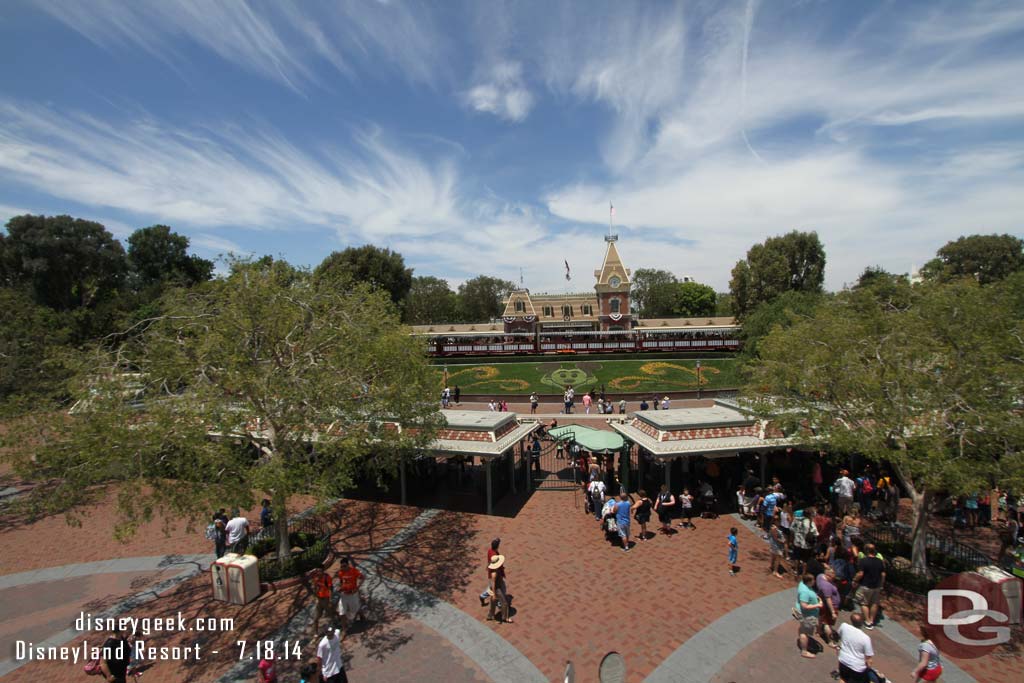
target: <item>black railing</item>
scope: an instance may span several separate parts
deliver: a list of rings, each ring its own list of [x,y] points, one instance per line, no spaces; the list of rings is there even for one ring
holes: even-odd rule
[[[974,569],[980,566],[991,565],[995,563],[991,557],[976,547],[958,541],[950,536],[929,531],[926,535],[926,544],[929,566],[954,572]],[[895,555],[911,556],[912,530],[904,525],[890,525],[888,526],[874,526],[861,532],[864,538],[878,545],[882,544],[892,547]]]
[[[291,520],[288,525],[289,544],[290,548],[301,548],[283,561],[277,556],[277,524],[261,529],[256,533],[247,553],[257,556],[260,582],[270,582],[298,575],[322,564],[330,552],[330,534],[327,524],[316,516]]]

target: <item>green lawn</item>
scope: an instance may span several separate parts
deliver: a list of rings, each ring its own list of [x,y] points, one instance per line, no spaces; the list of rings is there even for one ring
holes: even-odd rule
[[[603,383],[608,395],[619,393],[657,393],[667,391],[695,390],[697,386],[696,360],[659,359],[642,360],[576,361],[559,359],[518,362],[494,362],[486,364],[447,366],[449,386],[459,386],[463,394],[489,393],[499,395],[539,393],[544,394],[560,394],[568,383],[578,391],[598,390]],[[737,386],[737,361],[733,359],[701,360],[701,386],[708,389],[733,388]],[[439,364],[437,368],[439,382],[443,382],[444,366]]]

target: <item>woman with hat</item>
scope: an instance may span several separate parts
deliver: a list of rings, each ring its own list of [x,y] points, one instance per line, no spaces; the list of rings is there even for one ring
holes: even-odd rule
[[[493,620],[497,601],[501,602],[501,616],[500,621],[507,623],[513,623],[509,616],[509,606],[506,593],[505,574],[505,556],[500,554],[491,555],[488,565],[488,575],[490,588],[493,596],[491,600],[487,620]]]

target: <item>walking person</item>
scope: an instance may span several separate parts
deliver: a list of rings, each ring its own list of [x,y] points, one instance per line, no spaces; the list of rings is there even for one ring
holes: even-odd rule
[[[606,486],[603,480],[599,477],[589,483],[589,491],[591,499],[592,508],[593,508],[596,520],[601,521],[602,517],[601,511],[605,501]]]
[[[488,573],[489,585],[492,596],[488,613],[487,620],[492,622],[495,618],[495,612],[497,604],[501,604],[501,611],[499,622],[512,624],[513,620],[509,616],[509,607],[506,589],[505,555],[495,554],[490,559],[488,566]]]
[[[860,614],[855,613],[850,616],[850,623],[840,625],[837,631],[840,640],[838,657],[839,671],[839,680],[843,683],[869,683],[869,677],[868,673],[874,654],[870,637],[862,631],[864,620]]]
[[[460,405],[461,390],[459,386],[455,385],[453,392],[453,401],[456,405]]]
[[[590,393],[586,393],[583,395],[582,402],[585,410],[585,414],[589,415],[593,399]]]
[[[849,471],[845,469],[840,470],[840,477],[833,483],[833,491],[835,492],[837,503],[837,516],[841,517],[846,515],[853,502],[853,497],[855,489],[855,482],[849,478]]]
[[[539,397],[535,392],[530,395],[529,399],[531,408],[530,410],[531,414],[536,414],[539,406]]]
[[[917,665],[911,673],[915,683],[922,681],[938,681],[942,673],[941,659],[937,648],[933,641],[928,637],[927,629],[924,624],[920,624],[919,629],[922,641],[918,645],[919,660]]]
[[[678,499],[681,511],[681,515],[684,519],[679,522],[679,527],[686,527],[696,529],[692,523],[692,517],[694,502],[694,498],[690,493],[688,488],[684,488]]]
[[[271,529],[274,523],[274,518],[270,500],[268,499],[263,499],[261,503],[260,521],[261,529]]]
[[[225,526],[225,531],[227,535],[227,545],[231,548],[231,552],[239,554],[244,554],[248,547],[250,526],[247,518],[241,516],[238,508],[233,508],[232,513],[232,517]]]
[[[638,494],[639,498],[636,505],[636,510],[634,514],[634,518],[640,526],[641,533],[639,537],[641,541],[647,540],[647,525],[650,520],[653,507],[653,502],[647,495],[645,489],[639,489]]]
[[[213,515],[211,523],[207,528],[207,539],[214,541],[216,559],[220,559],[226,553],[227,543],[226,525],[229,520],[223,507],[218,512]]]
[[[815,586],[822,600],[822,609],[819,615],[822,635],[825,640],[831,647],[835,647],[837,637],[833,629],[837,621],[841,603],[841,597],[837,585],[835,570],[831,567],[825,567],[823,572],[817,575],[815,579]]]
[[[787,546],[785,537],[779,526],[777,521],[773,519],[769,529],[768,538],[771,555],[770,573],[777,578],[784,579],[783,570],[790,570],[785,559]]]
[[[843,542],[845,548],[849,549],[852,545],[852,539],[861,535],[861,530],[863,523],[860,513],[860,509],[858,503],[851,503],[848,507],[848,512],[842,519],[838,530],[841,534]]]
[[[814,577],[810,574],[804,574],[797,586],[797,598],[794,610],[800,614],[798,634],[798,644],[802,657],[810,659],[815,658],[815,654],[809,651],[810,639],[817,633],[819,622],[819,615],[822,601],[814,589]]]
[[[671,520],[671,509],[675,506],[676,502],[675,498],[668,489],[667,484],[662,484],[659,493],[655,502],[655,508],[661,525],[660,527],[661,531],[667,534],[670,530]]]
[[[630,540],[630,512],[632,504],[627,493],[624,492],[620,494],[620,499],[615,505],[616,522],[618,529],[618,533],[622,541],[623,551],[627,552],[631,549]]]
[[[347,631],[350,619],[354,620],[360,616],[361,605],[360,601],[359,590],[363,580],[363,573],[352,565],[349,556],[342,556],[340,560],[340,567],[337,573],[340,594],[338,602],[337,610],[341,623],[341,629],[343,636]]]
[[[313,629],[314,635],[320,633],[320,617],[326,616],[330,626],[333,621],[333,613],[332,596],[333,580],[322,568],[318,567],[312,572],[310,589],[317,601],[314,616]]]
[[[881,594],[884,587],[886,574],[884,562],[878,558],[875,544],[866,544],[865,549],[866,556],[857,562],[857,573],[853,578],[854,598],[855,602],[860,605],[864,620],[864,628],[871,630],[875,626],[880,605]]]
[[[814,508],[809,508],[805,510],[799,510],[794,513],[794,518],[790,528],[792,541],[797,562],[797,573],[801,575],[805,571],[807,562],[812,558],[814,549],[817,544],[817,530],[813,522]]]
[[[627,402],[625,398],[621,398],[619,402],[619,414],[621,415],[626,413],[627,406]]]
[[[731,576],[735,576],[737,568],[738,554],[738,540],[736,535],[738,531],[736,527],[731,527],[729,535],[727,538],[728,552],[729,574]]]
[[[344,669],[344,664],[341,651],[341,631],[328,624],[317,647],[316,655],[317,665],[319,669],[320,679],[323,683],[347,683],[347,675]]]
[[[130,643],[122,634],[119,626],[115,622],[101,648],[100,670],[107,682],[114,683],[126,683],[128,667],[130,663],[131,647]]]
[[[541,455],[541,444],[539,438],[535,435],[532,442],[531,451],[531,458],[534,470],[537,474],[541,473],[540,457]]]

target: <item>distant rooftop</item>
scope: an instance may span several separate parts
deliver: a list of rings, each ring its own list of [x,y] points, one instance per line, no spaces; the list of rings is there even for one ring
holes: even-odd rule
[[[686,428],[703,428],[721,426],[733,426],[750,424],[756,421],[755,418],[731,406],[716,401],[714,406],[706,407],[699,407],[677,408],[656,411],[652,410],[635,412],[634,416],[662,431]]]
[[[444,410],[440,413],[445,419],[449,428],[460,430],[470,430],[493,431],[510,422],[515,422],[517,417],[516,413],[508,412],[477,411],[463,410]]]

